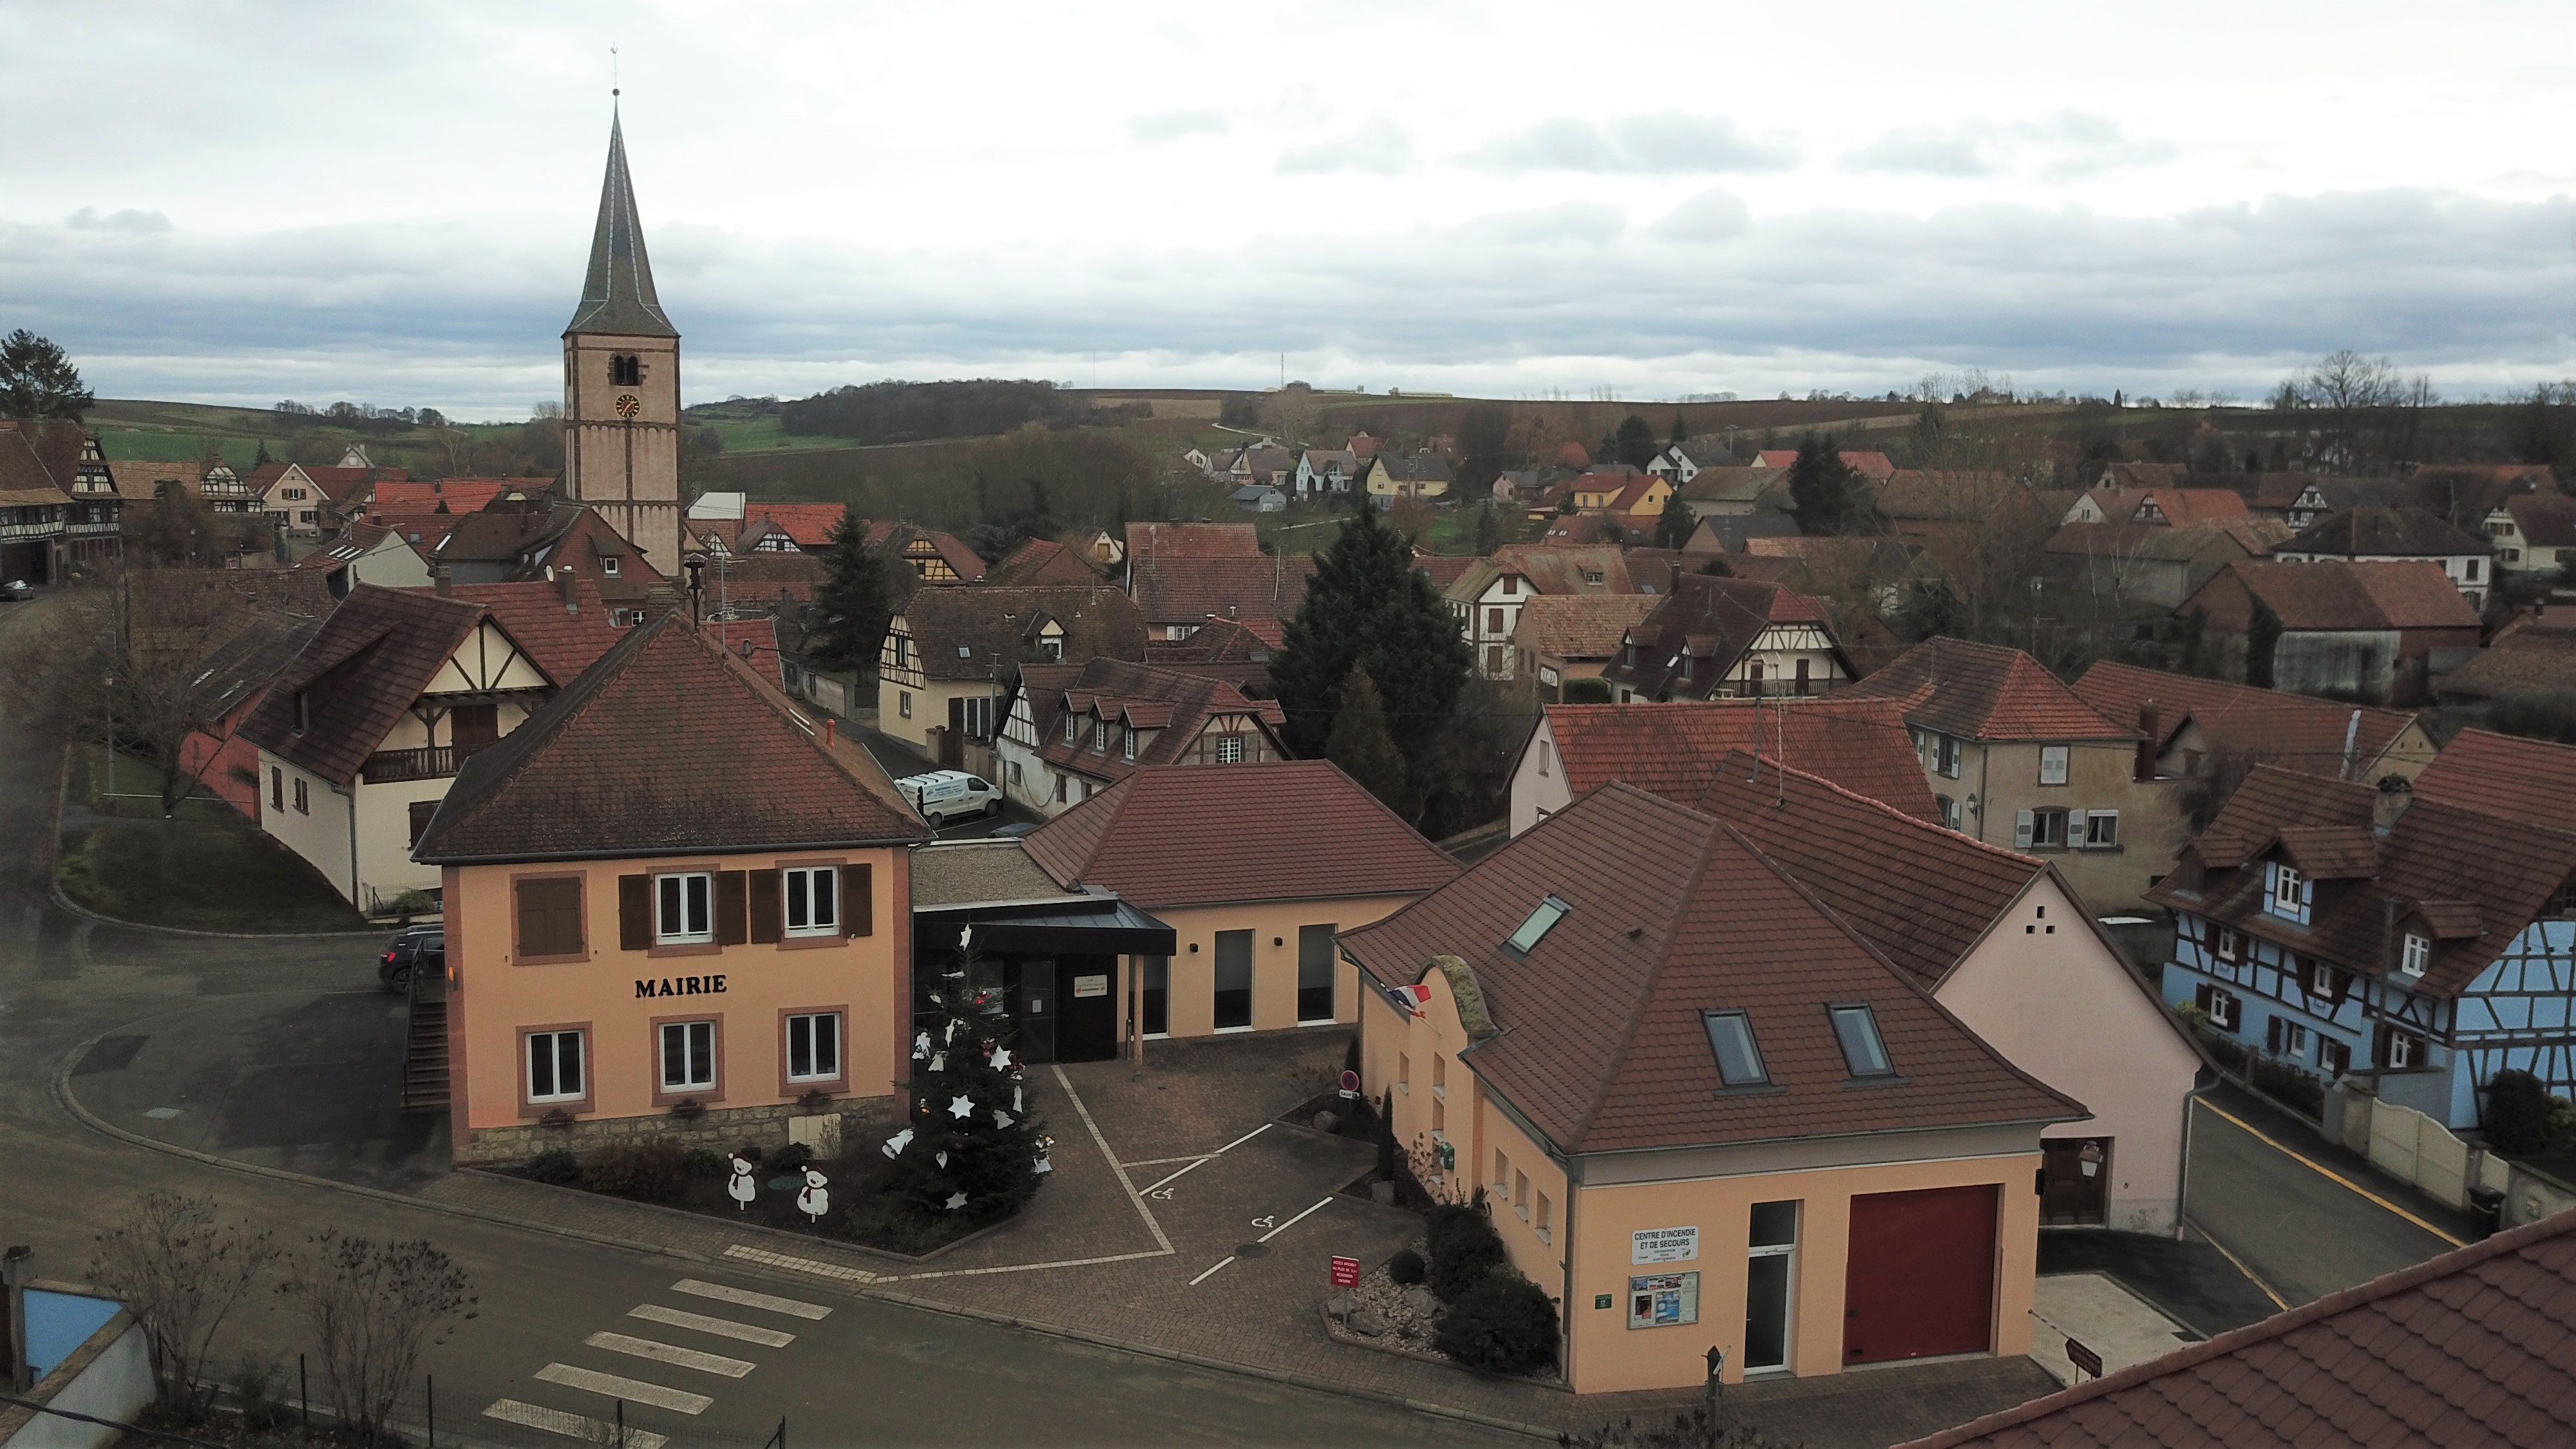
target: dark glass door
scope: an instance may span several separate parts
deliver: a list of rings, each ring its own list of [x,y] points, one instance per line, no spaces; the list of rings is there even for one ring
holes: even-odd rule
[[[1117,1002],[1113,990],[1116,978],[1114,957],[1100,956],[1059,957],[1057,986],[1060,1016],[1057,1028],[1057,1060],[1071,1062],[1107,1060],[1117,1056]]]
[[[1253,1018],[1253,931],[1239,930],[1216,932],[1213,1004],[1213,1026],[1219,1030],[1251,1027]]]
[[[1143,1033],[1148,1036],[1167,1035],[1169,1030],[1169,978],[1170,962],[1168,956],[1156,955],[1136,958],[1143,967],[1142,1004],[1144,1021]]]
[[[1057,1061],[1058,1021],[1055,959],[1050,957],[1016,959],[1010,963],[1013,991],[1013,1007],[1021,1058],[1030,1062]]]

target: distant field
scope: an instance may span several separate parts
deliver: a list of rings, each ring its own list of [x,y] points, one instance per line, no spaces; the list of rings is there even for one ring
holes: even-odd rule
[[[314,415],[277,413],[273,410],[145,400],[112,399],[99,401],[84,420],[100,437],[103,450],[111,460],[190,461],[214,452],[238,470],[250,468],[263,444],[279,460],[304,452],[309,457],[363,443],[371,460],[381,465],[446,472],[446,454],[442,441],[429,431],[409,428],[365,433],[350,425]],[[512,425],[459,424],[464,433],[479,440],[507,431]]]

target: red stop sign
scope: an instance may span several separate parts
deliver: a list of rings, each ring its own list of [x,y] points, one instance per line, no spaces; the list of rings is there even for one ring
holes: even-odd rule
[[[1331,1282],[1333,1286],[1343,1288],[1356,1287],[1360,1277],[1361,1265],[1357,1259],[1339,1256],[1331,1258]]]

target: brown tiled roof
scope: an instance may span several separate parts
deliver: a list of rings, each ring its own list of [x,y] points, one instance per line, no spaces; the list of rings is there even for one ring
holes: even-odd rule
[[[1844,693],[1900,701],[1907,723],[1976,740],[2061,740],[2133,738],[2132,729],[2105,718],[2025,652],[1938,636],[1912,648]]]
[[[2576,821],[2576,747],[2505,735],[2472,728],[2454,737],[2414,781],[2414,796],[2494,816],[2562,829]]]
[[[1512,545],[1498,549],[1489,562],[1498,570],[1521,574],[1531,591],[1541,594],[1625,594],[1641,592],[1640,583],[1660,589],[1663,578],[1634,579],[1626,551],[1614,544],[1590,545]],[[1589,577],[1595,573],[1601,577],[1597,584]],[[1461,588],[1472,575],[1462,576]]]
[[[2400,740],[2416,717],[2407,711],[2338,703],[2296,694],[2102,661],[2091,666],[2073,685],[2074,692],[2109,720],[2144,730],[2143,712],[2150,703],[2156,707],[2157,749],[2165,748],[2186,723],[2196,723],[2211,752],[2330,777],[2344,775],[2347,731],[2351,731],[2354,778],[2371,778],[2370,769]]]
[[[68,504],[71,499],[55,482],[51,472],[40,458],[32,441],[26,434],[13,427],[0,432],[0,507],[45,506]]]
[[[200,463],[192,461],[109,460],[108,465],[119,495],[128,500],[150,501],[163,491],[162,484],[174,484],[193,494],[200,489],[202,471]]]
[[[2480,627],[2480,618],[2437,564],[2428,561],[2366,562],[2325,561],[2310,563],[2240,561],[2206,587],[2218,587],[2230,576],[2274,611],[2288,631],[2393,630]]]
[[[575,679],[624,638],[627,631],[614,626],[593,580],[575,575],[575,608],[567,609],[559,584],[540,581],[451,585],[453,599],[482,607],[553,682],[563,684]]]
[[[701,625],[704,631],[731,654],[747,663],[766,682],[784,686],[776,619],[764,616],[750,619],[708,620]]]
[[[2216,562],[2261,556],[2288,537],[2287,525],[2278,520],[2245,518],[2205,521],[2177,528],[2124,522],[2062,524],[2042,546],[2049,554],[2125,560],[2191,561],[2206,558]]]
[[[1027,538],[983,573],[980,582],[987,586],[1090,586],[1100,582],[1100,577],[1079,555],[1050,539]]]
[[[1141,661],[1145,654],[1146,626],[1134,603],[1116,589],[1104,586],[1067,588],[988,587],[919,589],[899,610],[926,678],[949,680],[996,680],[1007,681],[1016,665],[1041,658],[1036,642],[1044,620],[1053,619],[1063,628],[1062,662],[1078,664],[1100,657]]]
[[[1131,553],[1129,561],[1130,590],[1149,626],[1192,625],[1215,617],[1281,623],[1293,616],[1315,567],[1311,557],[1214,555],[1144,557]]]
[[[2198,840],[2185,848],[2206,868],[2198,890],[2184,889],[2189,871],[2169,875],[2148,893],[2154,903],[2204,916],[2362,974],[2384,975],[2394,968],[2391,926],[2423,914],[2437,926],[2431,964],[2416,990],[2438,996],[2453,995],[2473,980],[2576,872],[2576,833],[2416,797],[2383,836],[2371,837],[2375,789],[2257,766]],[[2344,878],[2319,882],[2306,928],[2270,915],[2263,909],[2265,858],[2281,849],[2296,859],[2302,848],[2320,848]],[[2376,860],[2366,864],[2355,857],[2368,843]]]
[[[1685,805],[1697,802],[1722,761],[1731,750],[1757,751],[1922,819],[1938,819],[1938,809],[1897,707],[1887,701],[1855,698],[1846,692],[1820,699],[1608,705],[1546,705],[1544,714],[1568,791],[1577,798],[1616,779]]]
[[[1616,655],[1627,632],[1640,623],[1664,601],[1656,595],[1541,595],[1528,598],[1520,607],[1512,637],[1515,646],[1538,655],[1567,660],[1608,660]]]
[[[796,503],[761,501],[747,501],[736,537],[755,531],[763,522],[773,524],[801,548],[818,551],[828,545],[831,534],[847,511],[847,505],[839,503]],[[872,529],[872,542],[881,542],[893,525],[881,525],[879,529]]]
[[[1505,1098],[1561,1152],[1576,1154],[2080,1118],[2085,1110],[2012,1067],[1729,825],[1626,785],[1612,783],[1525,833],[1448,885],[1381,922],[1343,936],[1344,951],[1381,984],[1414,984],[1439,954],[1467,962],[1498,1032],[1468,1051],[1481,1084]],[[1774,1090],[1735,1102],[1718,1076],[1701,1013],[1715,1008],[1746,1012]],[[1855,1091],[1825,1008],[1830,1004],[1869,1004],[1899,1081]],[[1548,896],[1571,907],[1524,957],[1503,943]]]
[[[2288,860],[2310,878],[2321,880],[2346,880],[2367,878],[2375,872],[2377,864],[2374,836],[2367,827],[2345,825],[2284,827],[2275,833],[2274,844]]]
[[[1100,885],[1148,909],[1205,903],[1389,895],[1432,890],[1456,877],[1459,866],[1328,761],[1284,761],[1220,766],[1166,766],[1140,769],[1026,837],[1027,852],[1062,885]]]
[[[1205,623],[1181,640],[1170,641],[1148,636],[1145,648],[1145,662],[1149,665],[1226,681],[1239,688],[1260,687],[1267,693],[1270,659],[1274,644],[1239,621],[1217,620]]]
[[[2437,1444],[2543,1446],[2576,1443],[2576,1379],[2570,1379],[2569,1346],[2576,1338],[2576,1212],[2563,1212],[2155,1359],[1919,1440],[1900,1449],[2115,1449],[2310,1449],[2314,1446]]]
[[[301,469],[323,494],[336,505],[364,486],[373,483],[408,481],[407,469],[379,467],[369,468],[326,466],[308,466]],[[538,484],[541,480],[528,480],[530,484]]]
[[[376,483],[368,495],[368,513],[427,513],[441,510],[454,514],[475,513],[502,495],[524,491],[533,480],[470,478],[457,478],[423,482],[389,480]]]
[[[1148,559],[1172,559],[1188,557],[1253,557],[1261,554],[1255,525],[1230,523],[1130,522],[1124,526],[1129,564]]]
[[[435,864],[841,848],[914,842],[928,833],[882,769],[851,734],[826,739],[785,694],[674,611],[636,630],[537,715],[467,762],[423,834],[414,858]]]
[[[1822,630],[1831,645],[1832,617],[1821,602],[1777,585],[1730,577],[1685,574],[1647,617],[1627,632],[1636,645],[1636,663],[1612,662],[1602,676],[1634,689],[1640,696],[1655,700],[1717,697],[1729,672],[1766,629],[1779,624],[1810,624]],[[1792,687],[1786,679],[1765,682],[1776,691]],[[1681,669],[1686,653],[1690,669],[1686,678]]]
[[[2346,557],[2387,556],[2432,558],[2493,553],[2490,540],[2463,532],[2430,512],[2412,507],[2359,506],[2329,515],[2275,547],[2275,553],[2324,554]]]
[[[971,583],[982,580],[987,567],[980,555],[953,534],[902,523],[873,523],[868,529],[868,542],[873,546],[889,550],[898,557],[909,556],[917,544],[924,542],[957,574],[960,581]]]
[[[146,661],[163,657],[198,662],[206,672],[206,716],[220,719],[289,666],[339,604],[316,575],[280,570],[220,570],[185,568],[135,568],[122,574],[129,629],[136,654]]]
[[[1796,769],[1785,770],[1740,751],[1723,758],[1696,808],[1726,821],[1881,952],[1930,990],[2049,869],[2042,861],[1983,843]]]
[[[1416,567],[1430,577],[1436,589],[1445,590],[1459,578],[1484,560],[1474,555],[1434,555],[1416,554]]]
[[[1724,466],[1700,468],[1678,491],[1685,502],[1751,503],[1758,499],[1765,487],[1776,481],[1778,473],[1770,468]]]
[[[1118,779],[1144,768],[1178,762],[1214,715],[1241,715],[1268,727],[1271,749],[1285,753],[1275,733],[1284,723],[1284,711],[1274,700],[1250,700],[1232,684],[1216,677],[1108,658],[1096,658],[1078,665],[1024,666],[1020,689],[1028,695],[1041,758],[1058,767],[1102,779]],[[1114,740],[1095,754],[1090,726],[1084,725],[1071,745],[1063,737],[1066,709],[1158,734],[1140,750],[1136,762],[1125,761],[1123,741]]]
[[[484,615],[480,605],[437,597],[424,590],[399,590],[363,585],[353,589],[291,666],[280,673],[271,690],[239,732],[245,739],[332,783],[348,784]],[[296,697],[310,697],[310,727],[298,731]]]
[[[739,605],[748,601],[773,602],[782,598],[808,603],[829,574],[823,558],[803,552],[783,553],[742,553],[708,564],[701,575],[708,608],[713,608],[720,594]]]
[[[2526,547],[2576,547],[2576,498],[2561,494],[2535,494],[2512,497],[2504,504],[2514,520]]]
[[[1896,470],[1892,461],[1885,452],[1874,450],[1840,450],[1839,455],[1848,468],[1873,481],[1883,481],[1892,476]]]
[[[2249,511],[2243,497],[2232,490],[2152,487],[2136,491],[2136,501],[2125,516],[2114,515],[2112,521],[2141,521],[2151,502],[2169,526],[2183,527],[2200,522],[2248,516]]]

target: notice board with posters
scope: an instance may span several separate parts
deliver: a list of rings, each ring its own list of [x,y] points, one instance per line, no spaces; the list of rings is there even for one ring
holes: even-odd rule
[[[1687,1325],[1698,1322],[1699,1272],[1688,1272],[1633,1276],[1629,1280],[1629,1304],[1628,1327],[1632,1329]]]

